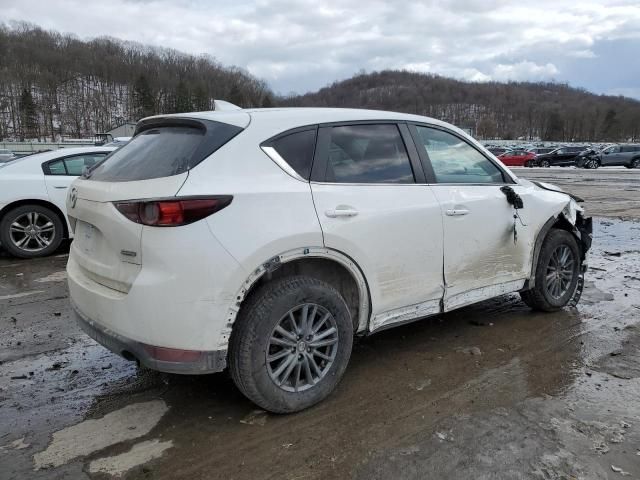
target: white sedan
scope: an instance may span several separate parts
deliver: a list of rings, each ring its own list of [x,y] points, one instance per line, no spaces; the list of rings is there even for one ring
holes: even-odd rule
[[[57,249],[64,238],[72,236],[72,231],[67,223],[65,202],[68,188],[72,181],[83,173],[84,168],[93,166],[116,148],[114,147],[83,147],[63,149],[36,154],[17,159],[0,165],[0,244],[12,255],[23,258],[31,258],[49,255]]]

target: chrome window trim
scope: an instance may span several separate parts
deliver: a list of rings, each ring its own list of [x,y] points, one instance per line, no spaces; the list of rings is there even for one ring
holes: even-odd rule
[[[308,183],[308,181],[299,175],[273,147],[269,146],[260,146],[261,150],[278,166],[286,173],[293,178],[302,182]]]

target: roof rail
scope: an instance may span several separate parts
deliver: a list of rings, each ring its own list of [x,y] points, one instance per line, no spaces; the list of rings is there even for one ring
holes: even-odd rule
[[[222,100],[215,99],[214,102],[214,110],[217,111],[230,111],[241,110],[242,108],[236,105],[226,101]]]

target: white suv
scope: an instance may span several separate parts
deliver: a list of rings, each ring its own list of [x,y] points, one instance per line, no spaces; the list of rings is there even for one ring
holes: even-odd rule
[[[67,268],[71,298],[81,326],[92,337],[116,353],[156,370],[178,373],[211,373],[228,367],[239,389],[259,406],[273,412],[293,412],[310,406],[326,397],[338,383],[349,361],[353,338],[511,292],[519,292],[528,306],[549,312],[579,300],[586,254],[591,242],[591,223],[573,197],[549,186],[518,179],[482,146],[454,126],[430,118],[390,112],[340,109],[259,109],[157,116],[140,121],[133,139],[90,173],[74,183],[67,200],[67,210],[75,235]]]

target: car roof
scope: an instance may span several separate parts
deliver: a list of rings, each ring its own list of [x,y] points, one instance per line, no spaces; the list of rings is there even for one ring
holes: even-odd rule
[[[148,117],[142,121],[154,118],[189,118],[224,122],[245,128],[250,125],[252,129],[258,128],[266,134],[271,135],[290,129],[303,126],[325,123],[355,121],[386,120],[409,121],[432,124],[450,128],[466,136],[465,132],[454,126],[433,118],[411,114],[379,110],[356,109],[346,108],[289,107],[285,108],[258,108],[227,111],[215,111],[184,113]]]

